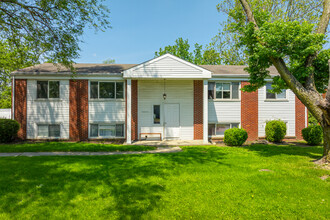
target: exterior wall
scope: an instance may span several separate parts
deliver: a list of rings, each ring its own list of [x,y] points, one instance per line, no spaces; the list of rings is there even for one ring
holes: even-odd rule
[[[134,140],[138,140],[138,132],[139,134],[138,127],[138,121],[139,117],[138,116],[138,110],[140,109],[138,106],[138,93],[139,95],[138,88],[138,81],[136,80],[132,80],[131,91],[132,102],[131,103],[131,139]]]
[[[70,112],[69,116],[70,126],[70,133],[69,131],[70,140],[79,141],[88,140],[88,105],[89,107],[88,100],[88,80],[70,80],[70,101],[69,99],[70,107]]]
[[[307,114],[306,116],[305,114],[307,113],[304,105],[296,96],[295,99],[295,135],[297,139],[301,140],[303,139],[301,130],[307,126],[306,121]]]
[[[252,92],[243,92],[242,90],[241,95],[241,127],[245,129],[247,129],[246,130],[248,134],[248,141],[252,141],[258,139],[258,117],[259,113],[258,108],[258,91]],[[241,84],[241,88],[245,87],[244,86],[249,84],[248,82],[242,81]]]
[[[18,132],[17,137],[18,139],[25,140],[27,137],[27,86],[27,80],[25,79],[16,79],[15,82],[15,92],[14,111],[14,119],[20,124],[20,128]]]
[[[69,80],[60,80],[60,99],[56,100],[37,100],[37,80],[27,80],[27,139],[37,139],[37,125],[46,123],[53,124],[60,124],[61,132],[61,139],[69,139]]]
[[[0,109],[0,118],[7,119],[11,119],[11,109]]]
[[[199,80],[195,80],[194,83],[194,140],[199,140],[203,139],[203,81]]]
[[[280,119],[287,123],[287,136],[296,136],[295,129],[296,131],[295,124],[295,95],[291,90],[287,90],[287,100],[283,101],[272,101],[266,100],[266,88],[264,87],[258,90],[259,101],[259,115],[258,119],[259,123],[259,137],[265,137],[265,129],[266,121],[277,119]]]
[[[208,121],[209,123],[228,122],[232,123],[236,122],[237,123],[241,123],[241,102],[240,100],[236,101],[226,101],[208,100],[208,116],[209,114]]]
[[[134,94],[138,94],[138,133],[161,133],[163,138],[164,133],[163,128],[164,107],[164,103],[171,103],[180,104],[180,139],[185,140],[194,140],[194,123],[193,111],[194,107],[193,94],[193,80],[166,80],[165,85],[165,92],[167,96],[166,100],[163,99],[164,87],[164,80],[139,80],[138,85],[137,92],[134,92],[133,87],[133,80],[132,83],[132,119],[134,114],[133,107],[133,98]],[[153,122],[152,111],[153,105],[161,105],[161,125],[154,125]],[[201,82],[201,86],[203,86],[202,81]],[[203,108],[202,104],[200,108]],[[201,100],[202,102],[202,95]],[[132,136],[133,138],[133,131]]]

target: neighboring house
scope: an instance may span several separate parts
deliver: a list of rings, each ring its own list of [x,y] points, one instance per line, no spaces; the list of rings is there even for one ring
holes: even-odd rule
[[[11,119],[11,109],[0,109],[0,119]]]
[[[75,64],[76,72],[74,76],[64,68],[59,69],[54,65],[45,63],[17,71],[12,74],[14,86],[13,97],[13,118],[22,125],[18,135],[22,139],[68,139],[78,141],[93,139],[126,139],[127,143],[146,137],[161,137],[161,139],[202,140],[206,143],[211,138],[222,138],[226,129],[236,127],[241,127],[247,130],[250,140],[255,140],[265,136],[265,123],[269,120],[280,119],[287,123],[287,137],[301,139],[301,130],[307,126],[307,119],[306,108],[296,97],[292,91],[287,90],[280,94],[273,94],[266,91],[270,84],[250,94],[239,89],[248,84],[248,73],[244,71],[245,66],[205,65],[195,65],[169,54],[159,57],[138,65],[124,64]],[[269,69],[271,76],[279,75],[273,66]]]

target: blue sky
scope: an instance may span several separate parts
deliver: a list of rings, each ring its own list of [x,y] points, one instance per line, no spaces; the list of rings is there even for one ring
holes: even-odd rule
[[[209,43],[213,37],[217,34],[220,27],[219,23],[226,19],[225,15],[218,13],[216,7],[220,0],[114,0],[104,2],[110,8],[110,20],[112,27],[104,32],[97,32],[87,29],[81,40],[85,41],[80,45],[82,50],[80,58],[75,61],[78,63],[100,63],[109,58],[115,59],[116,63],[140,63],[153,58],[156,50],[167,45],[173,45],[175,40],[180,36],[184,39],[188,39],[191,46],[197,43],[204,45]]]

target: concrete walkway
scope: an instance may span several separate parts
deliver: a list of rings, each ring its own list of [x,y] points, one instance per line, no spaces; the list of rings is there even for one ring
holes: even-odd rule
[[[113,152],[31,152],[11,153],[0,153],[0,157],[13,157],[24,156],[28,157],[43,156],[99,156],[114,155],[135,154],[146,154],[167,153],[174,153],[182,151],[183,150],[179,147],[159,147],[155,150],[143,151],[133,151]]]

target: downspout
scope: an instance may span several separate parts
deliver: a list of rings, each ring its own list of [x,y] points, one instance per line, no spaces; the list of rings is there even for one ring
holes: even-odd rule
[[[13,86],[12,91],[12,118],[14,121],[15,117],[15,78],[13,75],[13,79],[12,88]]]

